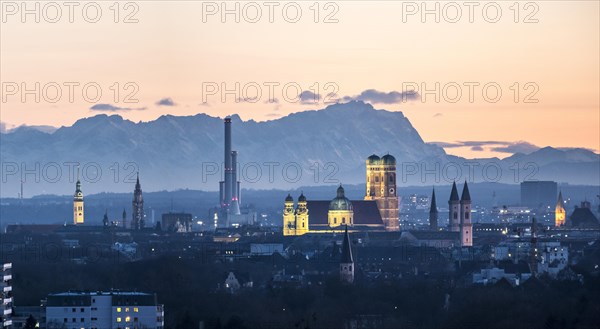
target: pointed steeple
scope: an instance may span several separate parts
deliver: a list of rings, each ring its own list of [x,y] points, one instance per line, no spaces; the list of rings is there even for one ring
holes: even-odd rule
[[[436,213],[438,212],[437,208],[435,192],[435,189],[433,189],[431,199],[430,213]]]
[[[141,187],[139,179],[139,172],[137,172],[136,177],[137,175],[135,189],[137,190],[141,189]]]
[[[467,181],[465,179],[465,181],[461,197],[461,201],[471,201],[471,199],[468,187]]]
[[[340,263],[345,264],[353,263],[352,251],[351,248],[349,239],[348,228],[346,224],[342,247],[342,251]]]
[[[454,180],[451,192],[450,200],[448,201],[459,201],[458,193],[456,185],[456,183]]]
[[[557,206],[563,207],[564,205],[564,201],[562,195],[562,191],[559,191],[559,194],[557,202]]]

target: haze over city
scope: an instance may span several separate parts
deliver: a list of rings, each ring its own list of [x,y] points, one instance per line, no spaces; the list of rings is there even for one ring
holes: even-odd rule
[[[522,329],[597,328],[600,321],[600,38],[600,1],[265,1],[0,1],[0,329],[330,329],[431,328]]]

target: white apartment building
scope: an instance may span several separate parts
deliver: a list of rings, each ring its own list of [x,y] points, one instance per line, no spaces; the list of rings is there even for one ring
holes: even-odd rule
[[[112,291],[114,292],[67,292],[48,295],[46,301],[46,324],[48,329],[56,328],[73,329],[140,329],[145,328],[162,329],[164,325],[164,312],[163,305],[157,303],[157,295],[148,293]]]
[[[0,328],[12,328],[12,320],[11,320],[13,300],[12,289],[11,283],[12,277],[11,271],[12,267],[12,263],[4,263],[0,262]]]

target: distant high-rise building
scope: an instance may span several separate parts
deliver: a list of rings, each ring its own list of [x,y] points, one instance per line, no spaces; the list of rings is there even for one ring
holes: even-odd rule
[[[139,179],[139,173],[137,177],[132,204],[132,219],[131,228],[135,230],[139,230],[145,228],[144,209],[144,204],[141,187]]]
[[[158,304],[156,295],[147,293],[111,291],[112,292],[67,292],[48,295],[46,299],[46,322],[48,328],[99,328],[106,329],[129,328],[145,328],[162,329],[164,325],[164,305]]]
[[[373,153],[366,161],[366,192],[364,200],[372,200],[376,201],[378,208],[387,231],[400,231],[399,218],[399,207],[396,186],[396,160],[392,155],[387,154],[380,158]]]
[[[434,230],[437,231],[438,229],[438,211],[436,201],[435,193],[435,189],[433,189],[431,198],[431,202],[429,214],[429,220],[430,230]]]
[[[566,212],[564,208],[564,201],[562,196],[562,192],[559,192],[559,194],[555,209],[555,226],[558,227],[565,225],[566,217]]]
[[[84,205],[83,194],[81,190],[81,184],[78,176],[78,178],[76,184],[76,190],[74,195],[73,210],[73,222],[75,225],[84,223]]]
[[[342,247],[341,257],[340,264],[340,280],[345,283],[349,283],[350,284],[354,282],[354,265],[351,246],[347,227],[346,225]]]
[[[192,232],[192,226],[193,218],[192,214],[188,213],[178,212],[171,212],[162,214],[161,219],[161,229],[165,231],[171,232],[184,233]]]
[[[12,328],[12,313],[13,301],[12,284],[11,286],[12,278],[12,263],[4,263],[0,260],[0,328]]]
[[[449,225],[450,231],[459,232],[460,228],[459,226],[460,224],[460,209],[459,211],[460,201],[458,195],[457,187],[455,182],[453,182],[450,198],[448,202],[449,208]]]
[[[531,231],[530,256],[530,270],[533,276],[536,276],[538,271],[538,257],[537,234],[537,222],[535,217],[532,218]]]
[[[109,225],[109,221],[107,213],[107,209],[103,217],[103,225],[104,227],[108,227]]]
[[[520,184],[521,206],[533,208],[542,208],[553,207],[556,201],[558,190],[558,186],[556,182],[552,181],[525,181]]]
[[[123,228],[127,229],[127,225],[126,223],[127,219],[126,215],[127,216],[125,208],[124,207],[122,214],[122,224]]]
[[[460,222],[461,242],[461,246],[466,247],[471,247],[473,244],[472,236],[473,236],[472,228],[471,211],[471,199],[468,187],[467,182],[465,181],[460,201]]]

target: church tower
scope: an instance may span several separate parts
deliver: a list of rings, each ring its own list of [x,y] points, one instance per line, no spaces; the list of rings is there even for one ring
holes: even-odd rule
[[[564,208],[564,203],[562,195],[562,192],[559,192],[559,194],[557,202],[555,209],[555,226],[558,227],[562,226],[565,224],[566,216],[566,212]]]
[[[341,225],[348,225],[352,226],[354,221],[353,219],[354,215],[352,203],[349,199],[345,197],[344,189],[340,183],[340,185],[337,190],[337,196],[330,203],[328,213],[328,225],[333,228],[337,227]]]
[[[435,194],[435,189],[433,189],[431,199],[431,204],[429,214],[429,220],[430,230],[435,231],[439,230],[438,229],[438,213]]]
[[[296,210],[295,219],[295,226],[296,230],[295,235],[302,235],[309,232],[309,212],[307,206],[307,201],[305,197],[302,192],[298,200],[298,205]]]
[[[132,229],[137,230],[143,229],[145,226],[143,204],[144,204],[141,187],[139,180],[139,174],[138,172],[134,193],[134,197],[132,203]]]
[[[291,236],[296,235],[294,207],[294,202],[292,197],[289,193],[285,200],[285,204],[283,212],[283,236]]]
[[[376,155],[371,155],[366,161],[366,189],[365,200],[375,200],[387,231],[399,231],[399,214],[398,199],[396,189],[396,159],[391,155],[387,154],[380,158]]]
[[[341,282],[351,284],[354,282],[354,265],[348,230],[347,226],[346,226],[343,240],[341,257],[340,264],[340,278]]]
[[[81,190],[81,184],[78,176],[78,178],[76,184],[76,190],[74,195],[73,210],[73,223],[76,225],[85,223],[84,222],[84,205],[83,194]]]
[[[458,195],[457,187],[454,181],[453,184],[450,198],[448,202],[449,208],[449,225],[450,231],[457,232],[459,231],[459,225],[460,221],[459,216],[459,205],[460,201]]]
[[[472,232],[471,209],[471,199],[468,187],[467,182],[465,181],[461,197],[460,204],[460,226],[461,246],[466,247],[471,247],[473,244],[472,238],[473,234]]]

